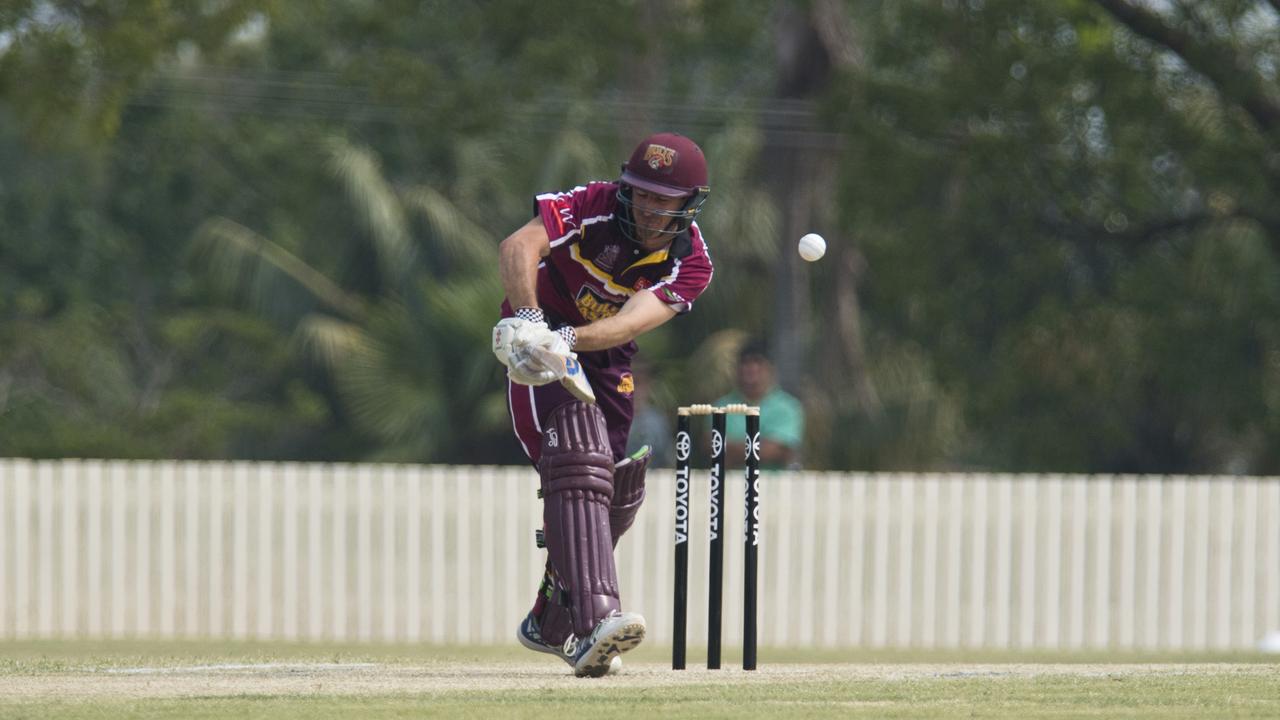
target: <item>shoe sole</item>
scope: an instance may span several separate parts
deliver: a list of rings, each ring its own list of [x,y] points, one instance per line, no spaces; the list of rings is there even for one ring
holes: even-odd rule
[[[644,639],[646,626],[642,618],[637,620],[621,624],[596,642],[589,652],[575,665],[575,675],[579,677],[602,677],[611,671],[614,659],[638,646]]]
[[[573,662],[562,653],[558,648],[535,641],[527,637],[518,626],[516,635],[517,639],[521,645],[530,650],[551,655],[556,657],[564,661],[572,667]],[[619,656],[614,656],[611,661],[607,674],[612,675],[620,673],[622,668],[622,658]]]

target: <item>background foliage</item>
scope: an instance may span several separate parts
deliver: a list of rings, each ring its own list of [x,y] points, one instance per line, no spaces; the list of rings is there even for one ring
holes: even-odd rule
[[[785,385],[804,398],[811,417],[806,464],[826,468],[1129,472],[1280,472],[1280,203],[1280,90],[1276,83],[1279,6],[1258,2],[751,0],[664,0],[586,4],[556,0],[477,3],[227,0],[217,2],[20,0],[0,11],[0,455],[520,462],[487,338],[502,296],[494,262],[497,242],[527,218],[531,194],[611,177],[636,139],[654,129],[677,129],[701,141],[712,164],[713,195],[702,220],[717,265],[712,290],[692,313],[643,338],[658,406],[711,399],[727,388],[734,345],[748,334],[769,337]],[[809,229],[824,233],[832,251],[814,266],[797,261],[793,242]]]

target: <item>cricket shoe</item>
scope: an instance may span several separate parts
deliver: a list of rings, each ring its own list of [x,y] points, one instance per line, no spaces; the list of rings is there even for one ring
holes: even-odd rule
[[[579,644],[578,639],[571,634],[563,645],[555,645],[545,642],[540,633],[540,626],[536,617],[531,611],[520,624],[517,631],[517,639],[525,647],[531,650],[556,656],[573,668]],[[614,655],[607,672],[609,674],[616,674],[620,672],[622,667],[622,658]]]
[[[579,641],[572,662],[576,677],[601,677],[609,672],[613,661],[623,653],[635,648],[644,638],[646,627],[644,618],[637,613],[625,613],[614,611],[600,621],[588,637]]]

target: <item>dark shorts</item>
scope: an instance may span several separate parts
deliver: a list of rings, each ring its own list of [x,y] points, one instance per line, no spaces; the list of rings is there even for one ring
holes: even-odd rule
[[[597,399],[597,404],[604,414],[614,461],[625,458],[628,437],[633,417],[633,381],[629,362],[623,362],[615,355],[609,364],[602,366],[588,364],[588,353],[580,356]],[[516,437],[532,463],[536,464],[540,458],[542,430],[550,413],[564,403],[578,401],[556,381],[537,388],[508,382],[508,407]]]

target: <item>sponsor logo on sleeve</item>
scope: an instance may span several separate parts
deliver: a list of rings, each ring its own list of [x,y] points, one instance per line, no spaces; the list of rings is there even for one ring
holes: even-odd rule
[[[645,289],[651,286],[653,281],[646,277],[642,277],[637,279],[632,288],[637,291]]]
[[[669,303],[682,303],[686,302],[685,299],[675,292],[669,287],[664,287],[659,294],[662,299]]]

